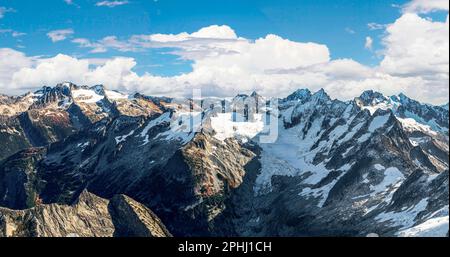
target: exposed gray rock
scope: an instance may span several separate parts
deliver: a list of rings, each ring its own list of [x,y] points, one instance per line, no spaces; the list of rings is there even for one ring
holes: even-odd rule
[[[170,237],[171,235],[159,219],[151,210],[130,198],[124,195],[116,195],[111,200],[108,206],[115,229],[114,236],[123,237]]]
[[[273,145],[259,143],[259,134],[253,137],[239,135],[238,123],[234,123],[225,139],[217,137],[219,128],[212,121],[221,115],[233,115],[234,111],[244,113],[243,117],[251,123],[258,122],[258,115],[270,115],[266,99],[257,94],[239,95],[230,100],[204,99],[200,103],[187,99],[188,108],[182,106],[173,99],[148,97],[137,94],[133,99],[114,100],[107,97],[100,103],[83,105],[75,100],[68,112],[73,126],[77,130],[42,148],[32,148],[11,156],[0,164],[0,205],[14,209],[39,208],[41,204],[66,206],[76,201],[85,189],[110,201],[107,207],[116,236],[156,235],[167,233],[165,229],[148,229],[159,222],[145,222],[153,216],[147,208],[153,210],[175,236],[364,236],[375,233],[381,236],[412,235],[407,230],[436,219],[448,219],[448,131],[441,121],[435,128],[429,124],[433,119],[449,119],[440,109],[408,100],[403,96],[389,98],[372,91],[365,92],[360,98],[346,102],[331,99],[323,89],[313,94],[307,90],[299,90],[279,103],[279,137]],[[194,121],[190,110],[199,113],[201,125],[199,131],[181,131]],[[90,88],[82,87],[102,95],[107,93],[103,87]],[[134,202],[120,194],[128,195],[143,205]]]
[[[73,205],[58,205],[60,204],[39,205],[30,209],[22,210],[13,210],[0,208],[0,236],[7,237],[103,237],[122,236],[145,237],[169,237],[171,236],[159,219],[147,208],[128,197],[123,195],[117,195],[110,201],[106,200],[84,191]]]

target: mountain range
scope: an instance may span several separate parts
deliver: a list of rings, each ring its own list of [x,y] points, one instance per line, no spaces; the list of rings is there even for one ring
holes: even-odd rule
[[[255,92],[230,98],[190,98],[182,99],[146,96],[138,93],[131,95],[108,89],[103,86],[80,86],[67,82],[20,96],[0,96],[0,236],[243,236],[366,236],[374,233],[381,236],[448,236],[449,198],[449,106],[435,106],[421,103],[402,94],[389,96],[370,90],[349,101],[334,100],[323,90],[312,92],[307,89],[300,89],[285,98],[266,98]]]

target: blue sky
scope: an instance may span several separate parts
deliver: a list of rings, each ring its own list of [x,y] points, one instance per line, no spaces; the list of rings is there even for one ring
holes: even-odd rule
[[[69,28],[74,30],[76,37],[99,39],[111,35],[124,38],[134,34],[151,34],[155,33],[174,34],[182,32],[192,32],[212,24],[227,25],[234,29],[239,36],[254,40],[269,34],[275,34],[294,41],[323,43],[329,47],[332,58],[352,58],[364,64],[373,65],[380,61],[374,53],[363,48],[366,36],[374,38],[374,49],[380,48],[378,38],[383,30],[370,30],[367,24],[372,23],[385,24],[393,22],[399,15],[399,8],[393,7],[405,4],[407,1],[390,0],[360,1],[339,0],[332,3],[328,0],[280,0],[276,1],[262,0],[257,1],[227,0],[194,0],[190,1],[170,0],[134,0],[126,4],[112,8],[96,6],[97,0],[74,0],[72,6],[61,0],[39,1],[39,4],[32,4],[27,0],[0,0],[1,5],[17,10],[5,16],[0,22],[0,26],[5,29],[10,28],[28,35],[17,38],[7,34],[1,36],[0,47],[17,48],[17,45],[24,46],[21,50],[29,55],[54,55],[61,52],[82,57],[109,57],[117,55],[131,56],[138,59],[138,72],[148,71],[160,75],[171,75],[190,70],[190,62],[177,60],[177,56],[167,56],[167,49],[151,50],[144,54],[110,52],[99,54],[91,54],[67,40],[53,44],[46,35],[48,31]]]
[[[105,60],[121,57],[132,58],[135,62],[131,70],[139,76],[149,75],[174,78],[181,75],[192,73],[204,63],[204,57],[189,57],[196,52],[195,47],[210,47],[206,43],[183,49],[183,54],[176,53],[179,47],[177,44],[168,44],[158,47],[146,47],[136,50],[126,49],[134,35],[175,34],[186,33],[190,34],[212,25],[226,25],[239,37],[251,42],[265,38],[269,33],[291,42],[308,43],[326,46],[330,59],[324,58],[309,62],[308,65],[337,60],[350,60],[356,62],[351,64],[361,70],[370,69],[374,72],[383,65],[383,61],[392,62],[391,56],[405,58],[394,62],[405,67],[405,60],[413,59],[405,53],[392,52],[399,48],[395,46],[401,39],[386,28],[389,24],[396,25],[407,18],[407,12],[412,12],[415,16],[403,23],[406,28],[409,22],[429,22],[431,26],[445,25],[448,14],[448,5],[442,0],[380,0],[372,1],[350,0],[199,0],[117,0],[113,1],[93,0],[52,0],[44,1],[14,0],[0,0],[0,48],[11,49],[32,59],[49,58],[62,54],[78,59]],[[402,77],[409,76],[410,81],[420,81],[418,71],[412,69],[399,74],[394,71],[403,69],[386,65],[387,75]],[[425,23],[423,29],[415,34],[411,32],[411,42],[427,36]],[[106,45],[103,40],[111,36],[115,37],[105,49],[99,50],[91,45]],[[53,31],[67,32],[59,40],[52,40],[49,35]],[[442,68],[431,67],[432,70],[439,70],[439,75],[448,85],[448,73],[442,73]],[[281,70],[294,67],[287,65],[270,67],[271,70]],[[285,81],[290,84],[312,86],[302,81]],[[404,86],[396,91],[415,91]],[[447,38],[443,51],[448,53],[448,42]],[[443,60],[429,60],[430,65]],[[317,80],[317,87],[322,86],[319,76]],[[116,83],[119,89],[129,88]],[[430,66],[420,72],[429,72]],[[395,77],[389,83],[398,83]],[[430,44],[440,42],[436,40],[430,40]],[[433,90],[424,88],[422,93]],[[429,54],[441,56],[441,52]],[[227,50],[236,51],[234,46]],[[182,83],[192,83],[191,79]],[[448,68],[448,59],[444,60]],[[426,99],[433,101],[431,96]],[[283,54],[289,55],[289,50]],[[439,101],[446,100],[441,97]],[[412,49],[418,48],[412,45]]]

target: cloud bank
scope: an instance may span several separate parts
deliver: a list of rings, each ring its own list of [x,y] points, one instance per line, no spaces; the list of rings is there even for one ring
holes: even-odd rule
[[[194,33],[135,35],[123,40],[113,36],[94,41],[83,38],[74,38],[72,42],[95,53],[116,50],[123,52],[139,52],[154,48],[168,48],[177,49],[170,53],[182,59],[192,61],[192,71],[181,75],[166,77],[158,76],[148,73],[139,76],[134,70],[137,64],[133,58],[117,57],[99,62],[93,59],[81,59],[61,54],[51,58],[39,58],[26,56],[22,53],[11,49],[0,49],[0,90],[4,92],[19,92],[44,85],[53,85],[62,81],[72,81],[79,84],[103,84],[112,89],[127,91],[131,93],[138,91],[151,95],[183,96],[188,94],[192,88],[202,88],[203,95],[226,96],[256,90],[264,95],[284,97],[297,89],[306,87],[315,90],[323,88],[333,97],[341,99],[351,99],[367,89],[374,89],[389,95],[402,92],[421,101],[437,104],[448,103],[449,81],[449,21],[441,22],[420,17],[418,13],[434,11],[438,8],[448,10],[448,6],[433,3],[426,7],[423,1],[414,1],[404,7],[405,12],[393,23],[382,27],[385,31],[382,41],[382,61],[376,67],[369,67],[350,59],[331,59],[328,46],[312,42],[295,42],[272,34],[253,40],[239,37],[231,27],[214,25],[200,29]],[[371,49],[373,41],[371,37],[366,43],[366,48]]]
[[[431,12],[445,10],[443,11],[448,11],[449,9],[449,1],[445,0],[414,0],[403,6],[403,12],[408,13],[427,13]]]

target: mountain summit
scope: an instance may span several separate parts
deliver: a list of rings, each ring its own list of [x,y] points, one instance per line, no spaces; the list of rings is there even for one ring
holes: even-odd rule
[[[121,224],[134,224],[135,232],[149,231],[146,221],[160,220],[158,234],[180,236],[364,236],[373,233],[383,236],[444,236],[448,234],[448,198],[449,158],[448,109],[424,104],[402,95],[388,97],[373,91],[367,91],[350,102],[331,99],[323,89],[313,93],[306,89],[298,90],[284,99],[267,98],[254,93],[250,95],[241,94],[231,99],[177,99],[125,94],[101,86],[89,87],[65,83],[52,88],[45,87],[35,93],[17,97],[0,96],[0,140],[5,143],[0,151],[0,207],[0,224],[12,224],[10,220],[22,212],[34,213],[41,208],[55,210],[50,215],[66,215],[76,202],[92,194],[99,197],[103,209],[109,200],[114,207],[103,214],[113,219],[119,216]],[[101,233],[110,236],[114,228],[122,236],[120,226],[107,226]],[[34,233],[25,228],[20,235]],[[77,214],[67,219],[70,225]]]

